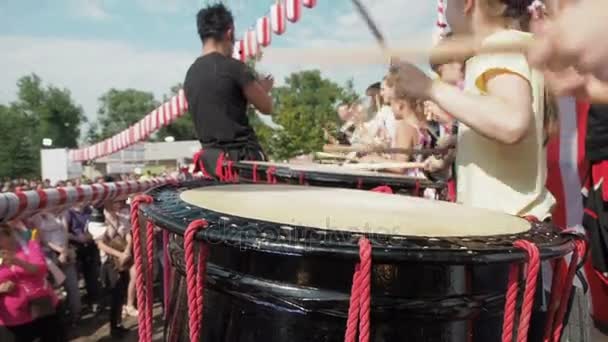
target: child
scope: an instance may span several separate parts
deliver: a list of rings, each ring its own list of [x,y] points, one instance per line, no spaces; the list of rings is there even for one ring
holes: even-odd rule
[[[386,86],[390,88],[393,92],[393,97],[391,100],[391,109],[394,115],[394,136],[391,147],[407,149],[428,147],[430,143],[430,138],[426,130],[426,125],[419,102],[408,95],[400,86],[404,82],[399,74],[390,74],[386,79]],[[388,158],[386,157],[373,155],[362,158],[362,161],[367,161],[379,163],[384,162],[407,162],[412,160],[411,156],[404,154],[394,154]],[[396,173],[405,174],[424,177],[419,171],[414,169],[394,168],[389,168],[385,171]]]
[[[549,215],[554,199],[545,187],[546,177],[546,152],[543,145],[544,137],[543,125],[544,117],[544,82],[541,74],[531,68],[523,54],[488,54],[472,57],[466,62],[464,92],[457,87],[440,81],[434,82],[426,75],[411,64],[404,63],[398,66],[399,72],[405,81],[403,87],[412,95],[433,101],[459,121],[458,149],[456,158],[457,190],[458,201],[469,206],[498,210],[513,215],[531,215],[543,220]],[[451,0],[447,6],[447,17],[455,34],[471,34],[482,44],[501,42],[526,41],[532,39],[531,34],[507,28],[518,26],[518,21],[527,15],[527,7],[533,1],[499,0]]]

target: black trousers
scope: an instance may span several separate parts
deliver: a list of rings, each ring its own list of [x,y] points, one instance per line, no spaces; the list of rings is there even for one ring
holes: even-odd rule
[[[82,273],[85,283],[87,294],[88,304],[96,304],[100,297],[100,267],[101,265],[98,247],[93,243],[88,244],[80,244],[76,245],[76,253],[78,269]]]
[[[67,341],[64,327],[58,315],[56,314],[50,316],[44,317],[23,325],[8,327],[0,326],[0,341],[5,342],[31,342],[35,341],[46,342],[62,342]]]
[[[126,300],[129,280],[129,274],[128,270],[126,271],[119,272],[114,269],[112,262],[109,260],[102,265],[102,279],[106,292],[110,297],[110,307],[109,316],[111,329],[121,325],[122,319],[122,308]]]

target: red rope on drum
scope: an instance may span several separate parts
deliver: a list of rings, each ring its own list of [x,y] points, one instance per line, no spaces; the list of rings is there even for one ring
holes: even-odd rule
[[[206,263],[209,252],[209,248],[207,244],[201,243],[198,250],[198,263],[195,270],[195,254],[195,236],[198,231],[205,229],[208,225],[207,221],[200,219],[190,223],[186,230],[184,240],[184,245],[186,264],[186,270],[187,291],[189,319],[189,331],[190,341],[199,341],[202,328],[202,324],[204,301],[204,291],[206,271]]]
[[[353,283],[351,292],[345,337],[345,342],[355,342],[358,331],[359,337],[359,342],[368,342],[370,335],[370,320],[371,298],[371,272],[372,250],[370,241],[363,236],[359,241],[359,252],[360,262],[355,265],[355,270],[353,276]]]
[[[421,188],[420,181],[418,180],[416,180],[415,185],[414,196],[419,197],[421,193]]]
[[[299,174],[299,183],[300,185],[304,185],[305,184],[304,181],[304,174],[305,173],[301,172]]]
[[[277,182],[277,180],[274,174],[275,174],[276,170],[276,167],[269,167],[266,172],[267,183],[272,184],[276,184]]]
[[[553,341],[558,342],[560,341],[563,328],[563,323],[569,302],[572,290],[574,278],[578,267],[579,266],[578,261],[583,259],[586,253],[587,246],[584,240],[578,240],[574,242],[576,247],[571,259],[564,285],[563,294],[559,308],[556,315],[553,332]]]
[[[507,293],[505,299],[504,318],[503,322],[502,339],[503,342],[512,342],[513,330],[514,326],[516,306],[519,287],[518,280],[519,282],[519,267],[514,264],[510,266],[508,281]]]
[[[253,166],[253,172],[252,179],[253,183],[257,183],[258,182],[258,178],[257,171],[258,166],[259,165],[255,164]]]
[[[133,242],[134,256],[134,260],[136,271],[136,293],[137,301],[140,306],[140,312],[138,316],[138,327],[139,341],[146,342],[152,342],[152,316],[148,316],[147,303],[147,290],[144,277],[148,277],[144,275],[143,254],[141,240],[141,231],[139,223],[139,208],[141,204],[150,204],[154,200],[148,195],[139,195],[133,200],[131,208],[131,223]]]
[[[154,225],[150,220],[146,224],[146,247],[147,261],[146,284],[146,291],[145,295],[146,305],[145,303],[146,316],[145,316],[149,330],[149,341],[152,341],[153,327],[152,319],[153,317],[153,296],[154,256],[154,248],[155,238]]]
[[[529,324],[534,302],[538,276],[540,269],[540,253],[538,248],[535,244],[525,240],[518,240],[514,245],[519,248],[526,251],[529,257],[526,274],[525,288],[523,296],[522,311],[520,315],[518,333],[518,342],[526,342],[527,340],[529,328]]]
[[[235,161],[229,160],[227,161],[226,162],[226,168],[225,173],[226,179],[224,179],[228,182],[236,182],[238,181],[238,177],[236,172],[233,166]]]
[[[215,171],[218,178],[220,182],[224,182],[225,181],[224,170],[223,164],[225,159],[224,153],[223,152],[219,154],[217,159],[216,162],[216,169]]]
[[[540,268],[540,253],[538,248],[535,244],[525,240],[519,240],[514,243],[515,247],[521,249],[527,253],[528,258],[522,307],[518,322],[517,342],[526,342],[528,337],[530,317],[532,312],[537,281]],[[510,268],[507,293],[505,301],[502,342],[512,342],[513,332],[513,328],[515,320],[515,312],[517,301],[519,270],[519,265],[513,264]]]
[[[357,178],[357,189],[362,189],[363,185],[363,180],[361,178]]]

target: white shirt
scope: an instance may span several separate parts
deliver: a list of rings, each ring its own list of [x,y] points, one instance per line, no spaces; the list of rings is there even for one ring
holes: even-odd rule
[[[377,137],[381,136],[382,130],[385,130],[388,135],[390,141],[389,146],[393,147],[396,139],[396,120],[393,112],[390,106],[384,105],[379,111],[373,119],[366,123],[367,128],[372,136]]]
[[[43,213],[37,215],[32,218],[32,223],[39,232],[41,241],[46,244],[51,243],[60,247],[65,248],[68,246],[68,236],[67,231],[63,224],[62,217],[54,214]]]

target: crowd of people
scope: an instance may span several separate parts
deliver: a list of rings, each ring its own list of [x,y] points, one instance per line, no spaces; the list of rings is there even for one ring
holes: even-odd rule
[[[330,144],[349,145],[375,149],[390,148],[397,148],[405,150],[418,150],[428,148],[445,148],[450,150],[441,158],[434,155],[424,158],[421,154],[405,153],[382,154],[374,153],[354,153],[348,159],[378,164],[396,162],[416,162],[413,167],[409,167],[404,163],[404,167],[386,167],[383,171],[415,177],[446,181],[448,185],[448,200],[455,201],[455,190],[453,168],[445,166],[452,165],[455,159],[455,144],[458,125],[457,121],[434,102],[410,96],[400,87],[401,77],[395,70],[389,72],[382,80],[369,86],[366,91],[367,100],[365,105],[361,101],[340,104],[337,109],[337,114],[343,124],[337,131],[325,130],[326,141]],[[442,81],[457,87],[462,87],[464,79],[464,63],[455,61],[432,67]],[[433,197],[436,195],[428,193],[426,197]]]
[[[135,292],[135,270],[133,264],[133,257],[129,206],[126,196],[103,203],[77,204],[70,208],[45,210],[28,217],[20,218],[0,225],[0,341],[34,341],[37,337],[42,341],[66,341],[67,332],[78,325],[84,312],[98,316],[107,308],[112,338],[121,338],[127,331],[121,324],[123,316],[137,317],[138,313]],[[57,186],[90,183],[87,179],[56,183]],[[49,182],[36,183],[19,180],[15,184],[45,187]],[[110,176],[95,180],[99,182],[112,182],[116,180]],[[121,180],[136,180],[136,176],[122,175]],[[154,268],[161,273],[163,268],[160,262]],[[84,283],[84,294],[79,286],[81,279]],[[23,187],[15,191],[25,191]]]

